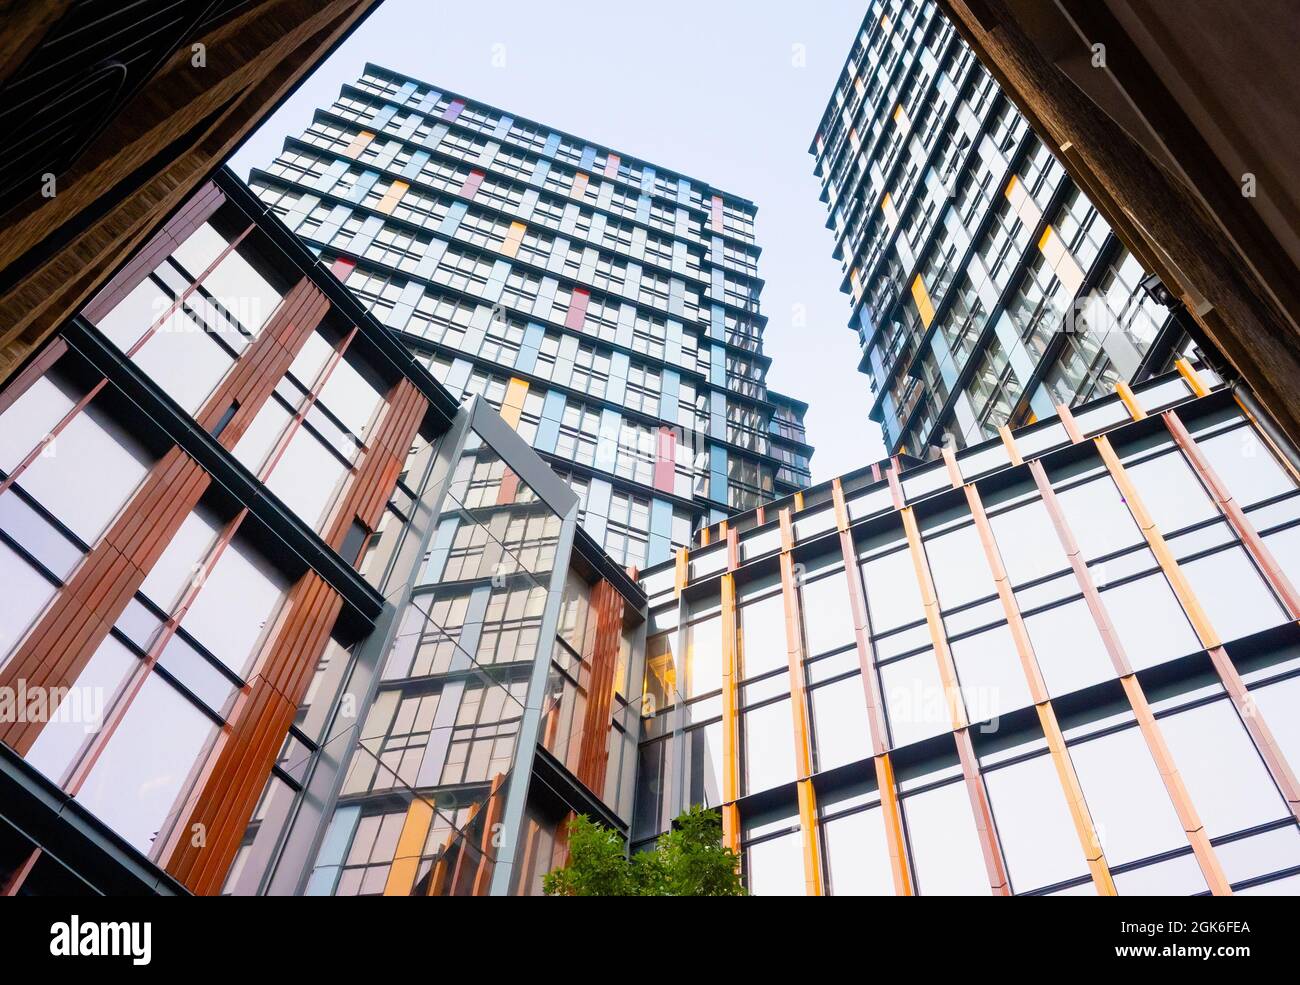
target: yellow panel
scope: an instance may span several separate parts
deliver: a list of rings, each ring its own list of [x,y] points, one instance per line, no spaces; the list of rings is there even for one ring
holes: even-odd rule
[[[1009,200],[1013,200],[1013,193],[1018,183],[1018,175],[1012,175],[1007,184],[1004,190],[1004,194]]]
[[[1187,359],[1180,358],[1175,361],[1175,365],[1181,375],[1188,384],[1196,397],[1206,396],[1210,392],[1197,372]]]
[[[519,423],[523,405],[528,392],[528,382],[517,378],[511,378],[504,397],[500,413],[503,420],[513,428],[517,428]]]
[[[505,256],[514,257],[518,251],[527,228],[523,222],[513,221],[501,247],[501,251]]]
[[[390,214],[409,188],[407,183],[396,179],[377,205],[376,210],[386,214]]]
[[[881,205],[882,210],[891,228],[898,226],[898,215],[889,193],[885,193]]]
[[[361,131],[355,135],[349,145],[344,149],[343,154],[351,158],[357,158],[366,147],[375,137],[374,133],[367,131]]]
[[[1054,230],[1050,224],[1045,227],[1045,229],[1038,243],[1038,249],[1046,255],[1048,251],[1048,245],[1052,242],[1054,235]]]
[[[911,292],[917,308],[921,316],[924,325],[928,327],[934,319],[935,312],[929,295],[921,276],[918,274],[912,283]]]
[[[417,798],[408,805],[406,816],[384,890],[384,896],[409,896],[413,888],[423,850],[433,815],[433,807],[427,800]]]

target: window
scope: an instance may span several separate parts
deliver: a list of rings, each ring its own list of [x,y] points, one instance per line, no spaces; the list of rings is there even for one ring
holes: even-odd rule
[[[990,516],[989,520],[1003,565],[1013,587],[1027,582],[1065,569],[1069,565],[1050,516],[1041,500],[1036,501]]]
[[[1160,727],[1208,836],[1214,838],[1287,817],[1288,810],[1237,714],[1227,699],[1223,698],[1210,704],[1188,709],[1160,719]]]
[[[993,594],[995,590],[985,553],[974,525],[970,524],[925,540],[925,551],[929,559],[929,565],[938,598],[945,611]]]
[[[1185,616],[1164,575],[1157,573],[1101,591],[1102,601],[1133,669],[1139,670],[1200,650],[1200,644]]]
[[[925,618],[910,551],[907,547],[866,562],[862,568],[873,633],[879,634]]]
[[[612,557],[626,566],[645,567],[649,522],[650,500],[621,492],[614,492],[611,496],[606,532],[605,547]]]
[[[1023,893],[1086,875],[1088,871],[1084,854],[1075,831],[1071,814],[1050,756],[1040,755],[1035,758],[992,770],[985,774],[985,782],[1014,893]]]
[[[1071,746],[1069,752],[1109,864],[1115,866],[1186,846],[1185,832],[1170,802],[1164,785],[1138,728],[1133,727]]]
[[[915,655],[887,663],[879,668],[881,684],[893,747],[899,747],[951,730],[952,722],[935,655],[930,649]]]
[[[754,793],[792,782],[796,779],[795,758],[791,704],[788,697],[744,712],[742,717],[744,750],[744,789],[747,794]]]
[[[757,896],[801,896],[805,894],[804,874],[800,833],[796,830],[785,835],[752,844],[746,849],[746,876],[750,893]]]
[[[159,675],[150,673],[76,796],[80,803],[141,852],[150,853],[156,837],[166,828],[185,789],[193,768],[218,727]]]
[[[880,807],[873,807],[823,822],[823,837],[830,891],[834,896],[890,896],[894,894],[893,877],[883,816]]]
[[[973,723],[995,720],[1000,716],[1032,703],[1023,668],[1008,626],[1004,624],[954,642],[950,646],[968,716]]]
[[[848,586],[844,579],[844,573],[840,571],[813,581],[803,581],[799,587],[807,658],[811,658],[852,643],[855,638]]]
[[[1295,490],[1295,483],[1279,464],[1269,449],[1261,441],[1253,427],[1247,425],[1199,441],[1198,445],[1218,477],[1243,509],[1263,500]]]
[[[56,586],[6,543],[0,540],[0,580],[4,584],[5,604],[4,617],[0,622],[0,664],[27,632],[28,628],[44,610],[56,592]],[[1,501],[11,499],[15,493],[7,492]]]
[[[1142,537],[1118,489],[1107,474],[1079,485],[1057,492],[1057,498],[1070,528],[1085,560],[1092,560],[1140,542]]]
[[[816,768],[817,772],[824,772],[845,764],[859,761],[872,755],[870,730],[868,725],[866,697],[860,672],[833,682],[818,686],[810,691]]]
[[[714,615],[688,626],[686,630],[687,657],[685,679],[685,695],[688,700],[720,690],[722,682],[721,639],[721,616]]]
[[[1160,531],[1165,535],[1220,514],[1181,452],[1174,450],[1125,468]]]
[[[738,618],[740,630],[740,673],[742,679],[747,680],[787,667],[787,643],[784,598],[779,591],[758,601],[747,602],[738,608]]]
[[[1037,613],[1026,615],[1024,621],[1048,692],[1054,697],[1115,677],[1115,671],[1102,638],[1085,600],[1079,599],[1069,603],[1054,606]]]
[[[142,481],[154,459],[108,411],[102,394],[77,413],[21,474],[16,483],[86,543],[94,544]],[[16,402],[4,416],[3,424],[12,425],[24,407],[38,406],[52,396],[44,387],[29,400]],[[19,435],[31,434],[28,426],[20,423],[16,429]],[[32,450],[32,446],[15,455],[19,460]]]
[[[920,895],[989,895],[991,890],[965,784],[959,781],[905,797],[902,802],[916,875],[917,890]]]

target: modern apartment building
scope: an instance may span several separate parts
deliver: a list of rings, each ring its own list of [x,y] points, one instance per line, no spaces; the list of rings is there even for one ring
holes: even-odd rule
[[[305,133],[288,139],[277,161],[251,175],[252,188],[453,394],[481,394],[568,481],[579,497],[582,524],[616,560],[633,567],[664,560],[702,525],[793,491],[810,480],[802,404],[767,390],[753,204],[696,179],[370,64],[361,77],[317,113]]]
[[[1230,388],[1181,359],[1176,371],[979,443],[912,468],[872,465],[728,521],[704,545],[640,575],[648,596],[645,707],[632,846],[647,844],[687,804],[702,802],[722,810],[726,842],[742,852],[748,889],[758,894],[1284,894],[1300,893],[1300,623],[1300,461],[1245,387]]]
[[[576,810],[628,828],[639,723],[644,594],[577,524],[579,500],[481,397],[455,397],[228,171],[198,192],[0,392],[0,892],[8,895],[156,893],[498,893],[532,886],[562,820]]]
[[[965,447],[995,435],[999,426],[1017,427],[1107,393],[1121,380],[1134,382],[1168,369],[1191,345],[1179,319],[1152,299],[1157,285],[1119,239],[931,0],[873,0],[810,146],[843,273],[842,289],[851,296],[851,326],[858,334],[873,400],[871,418],[882,425],[887,448],[924,457],[933,446]]]

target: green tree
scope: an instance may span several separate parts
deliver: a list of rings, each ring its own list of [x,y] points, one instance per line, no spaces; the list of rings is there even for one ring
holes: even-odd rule
[[[676,818],[673,830],[660,836],[653,851],[638,853],[628,859],[619,835],[581,815],[569,822],[569,861],[565,867],[545,874],[543,887],[548,896],[746,896],[739,874],[738,854],[721,844],[721,820],[717,812],[696,806]]]

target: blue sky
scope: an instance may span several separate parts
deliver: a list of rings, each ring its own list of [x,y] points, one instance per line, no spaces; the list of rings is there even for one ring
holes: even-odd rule
[[[855,370],[861,353],[848,326],[848,297],[838,291],[840,272],[807,149],[865,11],[855,0],[815,0],[798,4],[776,0],[659,0],[651,4],[484,0],[455,4],[424,0],[387,0],[235,155],[231,165],[242,175],[274,158],[286,133],[305,130],[314,108],[333,101],[342,83],[355,80],[368,60],[708,182],[756,202],[763,312],[769,317],[764,350],[774,359],[768,385],[807,401],[814,481],[829,478],[884,456],[878,427],[870,421],[867,378]]]

